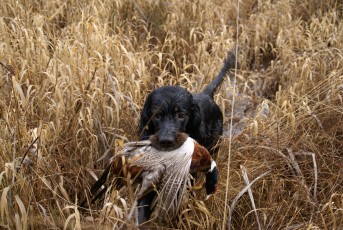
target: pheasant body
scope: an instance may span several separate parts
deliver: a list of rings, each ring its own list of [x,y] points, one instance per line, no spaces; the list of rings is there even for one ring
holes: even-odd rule
[[[168,218],[173,218],[177,213],[188,184],[190,180],[190,173],[202,172],[206,172],[206,190],[208,195],[214,192],[218,180],[217,176],[218,172],[216,169],[215,164],[206,148],[197,143],[194,139],[190,138],[187,134],[183,134],[183,143],[177,149],[169,151],[162,151],[155,148],[149,140],[143,141],[125,143],[123,152],[113,157],[110,164],[110,169],[105,171],[107,177],[114,174],[118,177],[125,177],[130,173],[132,178],[137,178],[139,183],[139,189],[136,195],[136,200],[139,201],[147,194],[154,190],[158,193],[151,205],[150,209],[154,211],[152,216],[164,220]],[[93,194],[99,189],[100,184],[95,183],[90,192]],[[208,178],[216,181],[207,181]]]

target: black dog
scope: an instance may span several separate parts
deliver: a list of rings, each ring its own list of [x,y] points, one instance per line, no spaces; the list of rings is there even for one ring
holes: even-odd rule
[[[150,139],[155,147],[162,150],[170,150],[178,148],[180,144],[179,138],[179,134],[183,132],[187,133],[200,144],[207,148],[212,154],[216,151],[212,149],[223,132],[223,115],[219,107],[215,102],[213,98],[215,91],[222,81],[228,70],[235,67],[236,58],[234,54],[230,52],[224,62],[224,65],[217,77],[199,94],[192,94],[182,87],[176,86],[167,86],[159,88],[149,94],[145,102],[141,115],[139,130],[142,135],[142,139]],[[156,194],[153,192],[149,194],[140,202],[139,220],[140,224],[149,219],[151,212],[150,205]],[[206,174],[206,185],[211,185],[212,182],[216,183],[218,179],[217,176],[217,171]]]
[[[164,150],[170,150],[178,148],[183,143],[180,140],[180,133],[184,132],[188,134],[213,153],[212,149],[223,131],[223,116],[218,105],[214,102],[213,97],[215,91],[222,81],[228,70],[235,67],[236,56],[230,52],[224,63],[222,70],[217,76],[201,93],[192,95],[185,89],[178,86],[168,86],[159,88],[150,93],[144,105],[141,117],[139,129],[143,139],[150,139],[154,147]],[[91,188],[91,204],[107,191],[102,187],[106,184],[111,168],[110,163]],[[138,221],[142,223],[149,219],[151,213],[150,206],[157,193],[151,192],[144,197],[139,203],[140,207]],[[208,194],[212,193],[215,189],[218,179],[218,171],[217,169],[207,173],[205,187]],[[80,207],[87,207],[87,198],[80,201]]]
[[[176,86],[167,86],[159,88],[149,94],[145,102],[141,115],[139,131],[142,135],[142,139],[148,139],[152,134],[155,138],[151,138],[155,147],[164,150],[171,150],[178,147],[177,135],[184,131],[210,151],[217,141],[219,137],[223,132],[223,116],[219,107],[215,102],[213,98],[215,91],[222,81],[228,70],[235,67],[235,55],[230,52],[224,63],[223,68],[214,80],[199,94],[192,94],[182,87]]]

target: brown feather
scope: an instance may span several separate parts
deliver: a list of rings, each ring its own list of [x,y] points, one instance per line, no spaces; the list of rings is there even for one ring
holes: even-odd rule
[[[168,218],[172,218],[176,215],[190,179],[190,173],[199,172],[207,172],[211,167],[212,158],[206,148],[197,143],[194,139],[190,138],[187,134],[182,134],[179,138],[182,143],[177,149],[169,151],[162,151],[153,147],[153,139],[144,141],[126,143],[122,152],[111,159],[109,174],[107,178],[115,175],[118,177],[126,177],[128,173],[137,178],[136,182],[140,182],[139,190],[136,194],[136,201],[140,201],[145,195],[154,190],[157,191],[158,195],[153,202],[151,207],[154,211],[152,217],[161,220],[165,220]],[[92,193],[95,194],[95,189],[92,188]],[[97,188],[101,187],[98,182]]]

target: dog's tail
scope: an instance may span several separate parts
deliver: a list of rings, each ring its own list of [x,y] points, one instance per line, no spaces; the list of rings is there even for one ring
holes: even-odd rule
[[[229,51],[227,56],[225,60],[224,61],[224,65],[220,72],[215,78],[203,91],[203,93],[208,95],[211,97],[213,97],[216,89],[222,82],[226,74],[230,69],[235,68],[236,62],[236,56],[235,52]]]

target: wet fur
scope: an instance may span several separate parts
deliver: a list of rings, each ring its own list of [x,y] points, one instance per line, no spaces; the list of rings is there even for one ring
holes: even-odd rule
[[[155,148],[163,150],[172,150],[178,148],[182,143],[181,133],[185,132],[203,146],[207,148],[210,153],[215,153],[213,149],[218,139],[223,134],[223,115],[219,107],[215,102],[213,97],[216,90],[223,80],[228,70],[235,67],[236,58],[234,53],[230,52],[224,62],[223,68],[213,81],[199,94],[192,94],[182,87],[176,86],[165,86],[152,91],[148,96],[142,110],[139,128],[142,140],[149,139]],[[139,223],[142,223],[149,219],[151,214],[150,205],[157,193],[151,192],[140,201],[140,209],[138,219]]]
[[[192,94],[185,89],[179,86],[166,86],[156,89],[149,94],[145,102],[141,115],[139,130],[142,140],[149,139],[150,135],[154,135],[154,141],[155,147],[165,150],[171,150],[177,148],[179,144],[176,137],[183,132],[188,134],[199,143],[211,151],[216,142],[223,132],[223,115],[219,107],[215,102],[213,97],[216,90],[223,80],[228,70],[235,67],[235,55],[230,52],[224,62],[224,66],[218,75],[201,93],[196,94]]]

